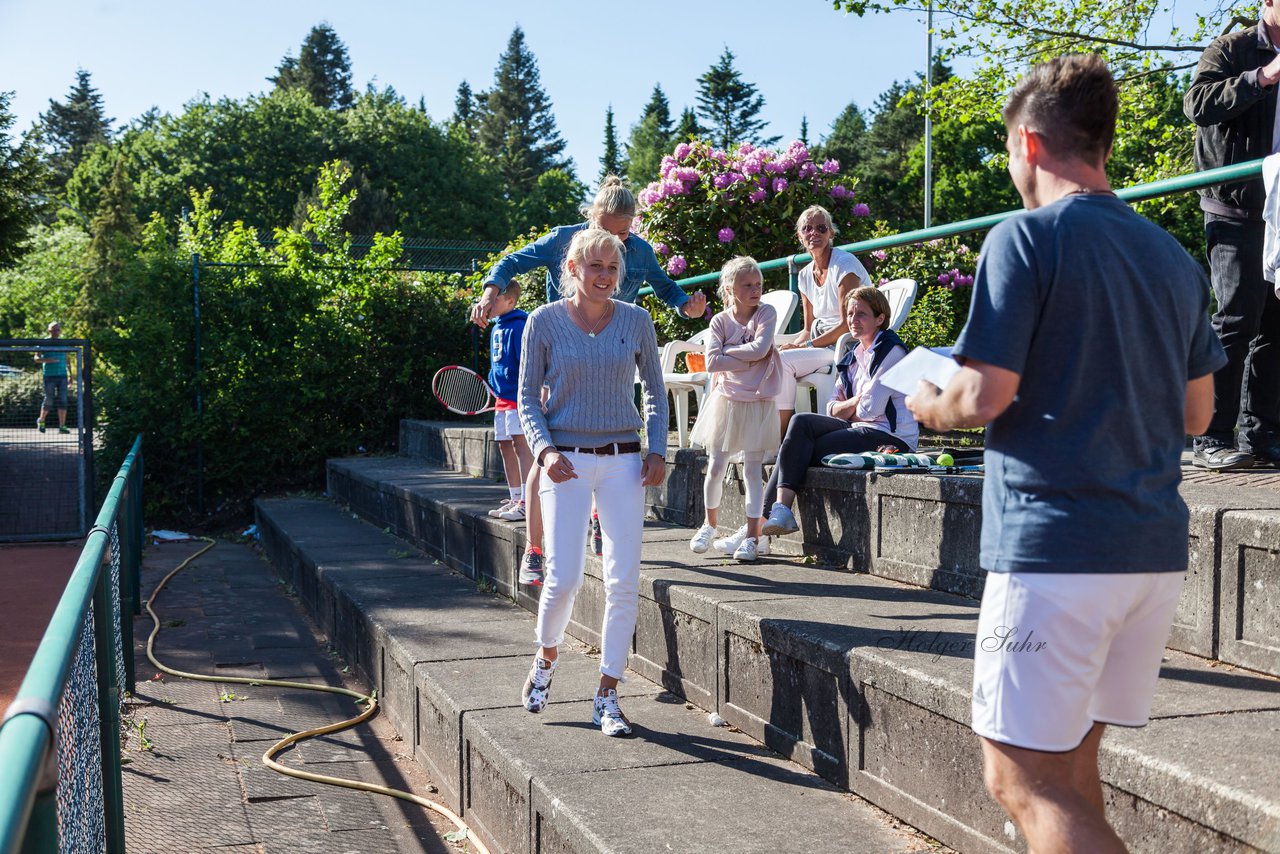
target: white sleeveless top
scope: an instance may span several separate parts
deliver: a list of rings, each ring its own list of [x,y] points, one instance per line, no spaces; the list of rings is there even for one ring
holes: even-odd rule
[[[814,265],[812,261],[799,271],[798,284],[800,292],[809,300],[813,313],[814,322],[821,321],[828,330],[842,321],[842,310],[839,297],[839,283],[850,273],[855,273],[861,286],[872,286],[870,276],[863,264],[854,255],[833,246],[824,284],[819,287],[814,277]]]

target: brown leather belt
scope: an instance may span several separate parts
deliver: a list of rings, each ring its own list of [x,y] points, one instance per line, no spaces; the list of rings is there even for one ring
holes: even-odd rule
[[[640,452],[642,445],[638,442],[625,442],[623,443],[614,443],[597,447],[556,446],[557,451],[597,455],[612,455],[636,453]]]

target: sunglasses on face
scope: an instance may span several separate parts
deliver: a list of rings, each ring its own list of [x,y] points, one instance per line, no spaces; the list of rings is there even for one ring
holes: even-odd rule
[[[818,224],[816,225],[806,225],[802,227],[801,232],[806,233],[815,232],[819,234],[824,234],[828,232],[828,226],[825,224]]]

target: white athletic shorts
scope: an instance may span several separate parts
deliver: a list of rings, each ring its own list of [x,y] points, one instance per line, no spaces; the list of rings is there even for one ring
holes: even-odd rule
[[[507,441],[516,435],[524,435],[517,409],[496,410],[494,414],[495,441]]]
[[[1135,727],[1147,724],[1160,666],[1183,583],[1183,573],[1058,574],[989,572],[986,579],[976,635],[972,715],[974,732],[985,738],[1018,747],[1049,752],[1066,752],[1078,747],[1095,722]]]

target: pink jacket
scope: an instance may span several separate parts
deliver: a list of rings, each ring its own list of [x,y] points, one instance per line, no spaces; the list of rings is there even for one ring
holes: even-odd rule
[[[728,309],[719,313],[711,319],[709,340],[705,350],[707,371],[714,372],[713,387],[730,400],[753,401],[777,395],[780,383],[780,359],[774,346],[774,335],[777,316],[775,310],[767,304],[761,304],[746,325],[739,324]]]

